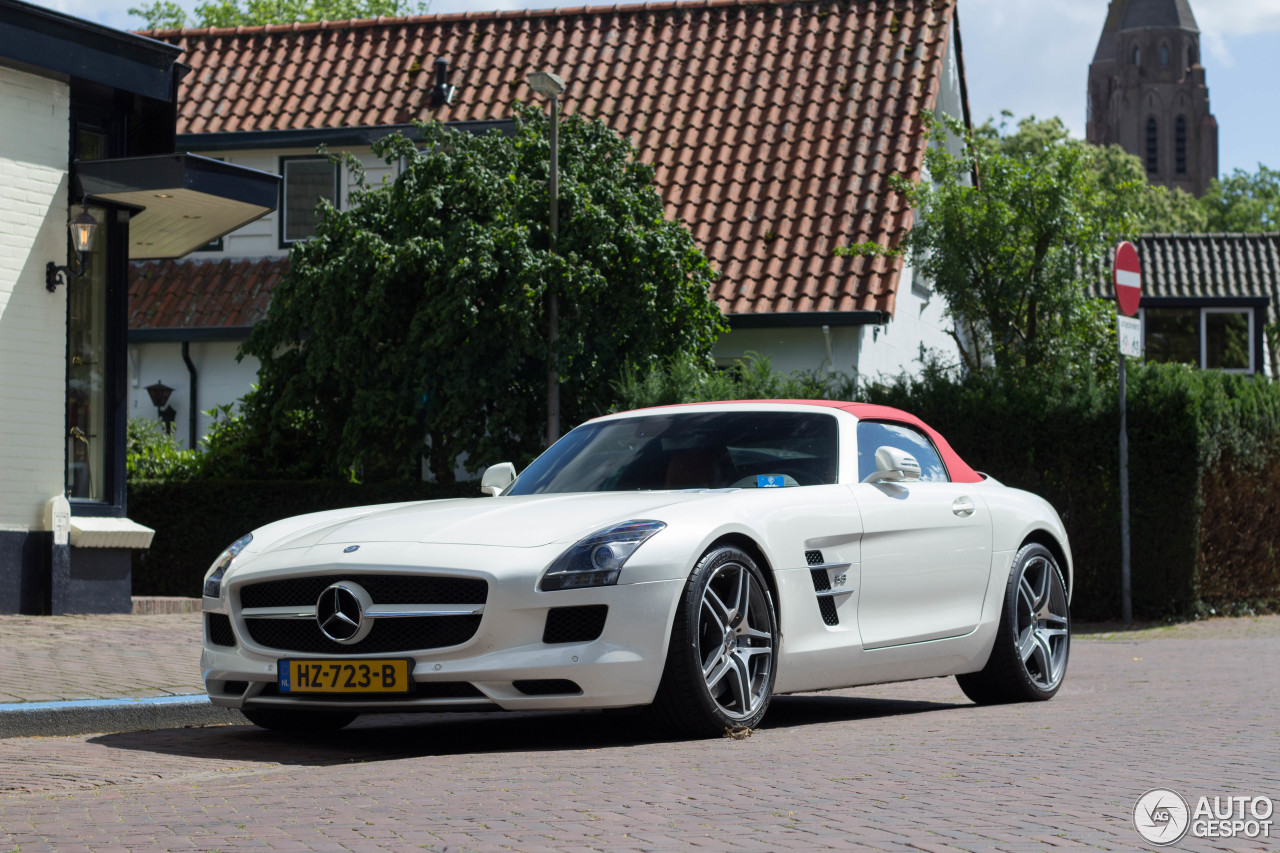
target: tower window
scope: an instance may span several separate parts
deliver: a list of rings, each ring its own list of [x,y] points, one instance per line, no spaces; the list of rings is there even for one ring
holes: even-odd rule
[[[1166,67],[1169,65],[1170,60],[1168,44],[1161,44],[1160,49],[1160,62],[1161,66]]]
[[[1185,117],[1180,116],[1176,119],[1175,130],[1175,150],[1176,170],[1179,175],[1187,173],[1187,125]]]
[[[1141,65],[1141,54],[1139,46],[1134,46],[1132,54],[1132,64],[1139,66]]]
[[[1158,142],[1157,123],[1154,117],[1148,119],[1146,130],[1146,166],[1148,174],[1154,174],[1158,172]]]
[[[1195,45],[1193,44],[1188,46],[1187,51],[1187,67],[1189,68],[1196,64],[1196,56]]]

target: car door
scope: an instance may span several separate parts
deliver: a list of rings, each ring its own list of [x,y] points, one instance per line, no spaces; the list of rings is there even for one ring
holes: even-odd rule
[[[989,577],[992,538],[990,511],[970,483],[952,483],[940,456],[926,435],[910,425],[860,420],[857,432],[860,480],[875,472],[875,450],[886,445],[909,452],[920,463],[920,481],[860,483],[852,487],[864,527],[861,549],[861,590],[858,609],[859,628],[864,648],[877,648],[965,635],[978,625]]]

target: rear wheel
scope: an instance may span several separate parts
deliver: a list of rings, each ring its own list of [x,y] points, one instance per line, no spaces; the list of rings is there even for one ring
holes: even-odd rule
[[[776,673],[775,656],[778,634],[776,613],[764,574],[748,554],[737,548],[728,546],[712,549],[699,560],[688,581],[678,607],[663,678],[655,702],[655,709],[666,724],[688,734],[713,735],[735,727],[755,727],[762,719],[769,705]]]
[[[344,711],[299,710],[289,709],[241,709],[244,716],[254,725],[271,730],[303,734],[333,731],[341,729],[355,720],[359,714]]]
[[[985,704],[1048,700],[1058,691],[1066,671],[1070,644],[1070,619],[1063,576],[1052,553],[1042,545],[1030,543],[1017,552],[1008,583],[995,644],[987,664],[982,671],[956,676],[961,689],[974,703]]]

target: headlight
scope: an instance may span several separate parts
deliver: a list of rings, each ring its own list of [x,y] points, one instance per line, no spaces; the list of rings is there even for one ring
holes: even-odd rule
[[[667,526],[661,521],[637,520],[610,527],[581,540],[562,554],[547,568],[540,582],[540,590],[545,591],[611,585],[616,584],[621,569],[628,559],[646,540]]]
[[[253,539],[252,534],[248,534],[238,539],[220,554],[208,571],[204,580],[203,593],[205,597],[217,598],[220,594],[221,583],[226,570],[230,567],[235,558]]]

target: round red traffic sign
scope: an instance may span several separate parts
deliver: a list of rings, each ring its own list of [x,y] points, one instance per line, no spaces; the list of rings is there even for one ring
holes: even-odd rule
[[[1141,267],[1136,248],[1129,241],[1123,241],[1117,247],[1114,266],[1114,282],[1119,309],[1124,315],[1135,316],[1138,310],[1141,296]]]

